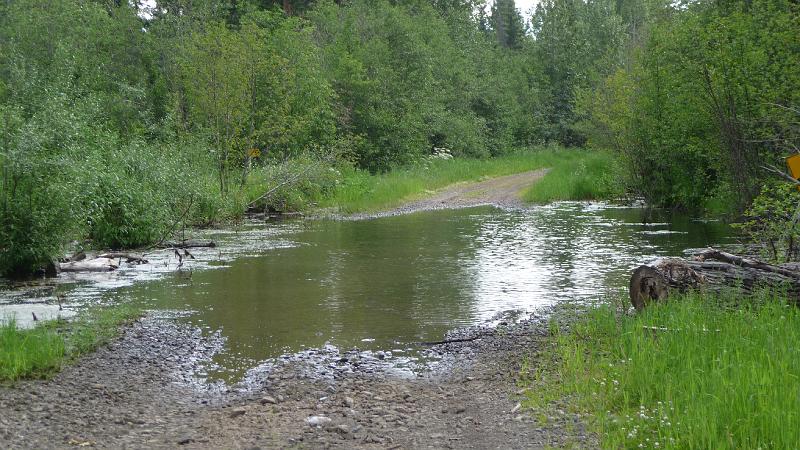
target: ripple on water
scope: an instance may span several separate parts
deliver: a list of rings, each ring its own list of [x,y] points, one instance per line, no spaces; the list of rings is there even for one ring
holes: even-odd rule
[[[148,256],[152,263],[97,277],[74,276],[66,292],[66,302],[77,306],[95,302],[133,301],[153,310],[184,311],[187,317],[177,317],[224,336],[224,348],[215,354],[206,371],[210,379],[238,380],[256,367],[266,368],[279,355],[300,355],[308,349],[328,348],[332,355],[392,350],[415,342],[440,340],[451,329],[496,321],[499,314],[509,311],[525,314],[561,301],[588,301],[621,292],[633,267],[659,255],[680,255],[685,248],[724,243],[730,231],[722,224],[702,222],[660,211],[583,202],[564,202],[522,210],[503,210],[486,207],[457,210],[440,210],[362,221],[298,220],[269,224],[250,222],[234,230],[204,231],[194,238],[217,240],[217,248],[193,250],[194,257],[176,271],[178,260],[168,252],[155,252]],[[393,361],[413,361],[413,354],[404,354]]]

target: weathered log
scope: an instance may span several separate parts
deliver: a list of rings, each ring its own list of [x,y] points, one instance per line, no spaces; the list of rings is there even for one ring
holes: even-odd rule
[[[60,270],[64,272],[104,272],[116,270],[119,266],[117,264],[117,260],[113,258],[98,257],[93,259],[87,260],[75,261],[59,264]]]
[[[187,240],[182,241],[174,242],[166,242],[159,245],[159,247],[164,248],[177,248],[181,249],[192,248],[212,248],[216,247],[216,243],[213,241],[205,241]]]
[[[736,290],[746,295],[751,294],[759,288],[785,290],[789,298],[795,302],[800,304],[800,272],[796,263],[781,265],[773,265],[754,259],[739,256],[713,249],[706,249],[690,259],[670,258],[659,258],[634,270],[630,282],[629,291],[631,302],[637,310],[643,309],[648,303],[665,299],[674,293],[682,293],[692,290],[713,292],[717,293],[730,290]]]
[[[121,260],[125,260],[125,262],[135,264],[145,264],[149,262],[149,261],[142,257],[134,255],[127,253],[111,252],[98,255],[98,258],[105,258]]]

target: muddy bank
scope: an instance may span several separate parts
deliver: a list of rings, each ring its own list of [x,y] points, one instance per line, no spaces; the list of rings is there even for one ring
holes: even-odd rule
[[[7,448],[61,448],[71,446],[92,446],[100,448],[331,448],[536,448],[574,444],[589,448],[595,445],[579,418],[565,413],[531,415],[516,404],[522,398],[516,383],[522,359],[527,356],[535,363],[537,352],[545,351],[549,341],[543,320],[534,317],[515,323],[502,323],[494,328],[473,328],[452,333],[448,338],[477,339],[434,346],[426,352],[433,363],[402,371],[394,370],[394,355],[324,348],[270,363],[252,372],[245,381],[235,386],[203,382],[200,363],[219,350],[222,340],[168,318],[150,315],[130,327],[119,340],[68,368],[49,381],[30,381],[0,388],[0,438]]]

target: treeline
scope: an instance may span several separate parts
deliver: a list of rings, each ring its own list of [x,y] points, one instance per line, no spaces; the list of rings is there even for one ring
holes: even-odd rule
[[[143,2],[111,0],[8,0],[0,8],[0,273],[31,272],[62,253],[67,243],[89,238],[95,246],[132,247],[153,244],[184,224],[205,224],[241,214],[283,167],[339,165],[382,173],[444,149],[459,157],[490,157],[546,143],[614,148],[622,155],[628,188],[654,204],[683,207],[717,204],[729,210],[742,209],[755,196],[764,177],[758,166],[777,160],[796,139],[800,87],[798,5],[789,0],[696,1],[685,3],[662,0],[543,0],[527,23],[510,0],[362,0],[162,0],[150,11]],[[315,170],[320,175],[303,186],[320,196],[337,187],[328,170]]]
[[[800,4],[790,0],[660,2],[647,0],[636,7],[622,9],[632,17],[625,25],[627,36],[619,65],[590,91],[581,92],[576,101],[585,121],[578,124],[593,144],[617,149],[624,156],[630,188],[653,204],[687,208],[704,207],[722,213],[739,213],[747,208],[764,187],[782,181],[767,169],[784,168],[783,158],[800,150]]]
[[[184,224],[204,224],[240,214],[265,188],[258,186],[276,167],[295,167],[321,159],[376,172],[411,163],[442,148],[457,156],[487,157],[548,140],[548,114],[542,114],[540,75],[522,52],[525,25],[514,8],[479,15],[479,4],[468,1],[376,0],[300,2],[162,0],[149,12],[139,1],[13,0],[0,3],[0,168],[0,273],[30,273],[63,253],[66,244],[90,239],[93,246],[135,247],[153,244]],[[314,190],[334,189],[336,181],[322,175]],[[493,31],[503,23],[502,39],[499,44]],[[252,172],[270,165],[256,177]]]

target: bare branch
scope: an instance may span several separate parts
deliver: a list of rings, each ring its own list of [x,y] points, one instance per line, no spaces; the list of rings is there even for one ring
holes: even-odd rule
[[[765,170],[770,172],[796,185],[800,186],[800,181],[794,178],[790,175],[774,166],[769,164],[764,165],[759,166]]]

